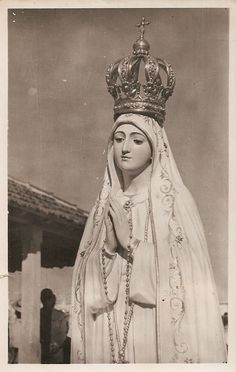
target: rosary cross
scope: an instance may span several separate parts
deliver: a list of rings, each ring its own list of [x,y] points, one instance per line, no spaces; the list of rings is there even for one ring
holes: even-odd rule
[[[147,26],[151,23],[147,21],[146,21],[144,16],[142,16],[142,20],[141,21],[137,26],[140,30],[140,39],[142,40],[144,39],[145,27],[146,26]]]

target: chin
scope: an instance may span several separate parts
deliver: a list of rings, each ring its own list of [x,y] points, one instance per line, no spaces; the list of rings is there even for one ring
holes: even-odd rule
[[[135,167],[135,169],[132,167],[127,167],[129,166],[125,167],[124,166],[121,168],[119,169],[126,174],[132,176],[130,175],[135,176],[141,173],[142,171],[139,170],[141,169],[136,169]]]
[[[118,168],[122,171],[128,171],[126,172],[130,171],[131,172],[136,170],[129,164],[124,162],[124,163],[118,165]]]
[[[115,161],[115,163],[118,169],[120,169],[122,172],[123,169],[127,169],[127,167],[131,166],[124,162]]]

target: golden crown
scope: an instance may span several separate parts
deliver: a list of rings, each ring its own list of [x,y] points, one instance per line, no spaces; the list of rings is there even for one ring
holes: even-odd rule
[[[133,52],[132,54],[109,65],[106,75],[106,79],[109,93],[114,97],[114,118],[116,119],[120,114],[129,113],[137,113],[153,117],[162,126],[165,119],[165,106],[166,102],[173,92],[175,84],[175,75],[171,65],[162,59],[153,57],[149,54],[150,44],[144,39],[145,27],[150,24],[143,16],[141,21],[137,26],[139,30],[138,38],[133,45]],[[144,69],[145,82],[143,85],[139,79],[141,63],[143,61]],[[163,72],[166,77],[166,83],[163,83]]]

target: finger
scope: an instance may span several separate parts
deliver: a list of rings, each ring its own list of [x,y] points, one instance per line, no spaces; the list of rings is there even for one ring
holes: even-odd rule
[[[112,223],[110,215],[109,216],[108,214],[107,219],[108,224],[112,225]]]
[[[116,219],[115,220],[118,218],[117,217],[117,216],[115,212],[112,208],[111,206],[109,209],[109,212],[111,216],[112,220]]]
[[[127,212],[119,202],[120,201],[117,201],[113,199],[111,202],[111,205],[113,209],[117,215],[119,222],[127,221]]]
[[[106,219],[105,217],[105,225],[107,229],[108,230],[112,230],[113,228],[113,226],[111,220],[109,216],[108,215]]]
[[[108,223],[108,228],[113,231],[114,230],[114,226],[112,221],[112,217],[109,216]]]
[[[118,203],[114,200],[110,200],[110,205],[114,213],[115,212],[117,216],[117,218],[122,219],[122,213],[119,207],[120,206],[116,204]]]
[[[111,215],[112,216],[115,214],[117,217],[117,218],[119,217],[119,213],[118,212],[115,203],[114,205],[114,201],[110,201],[109,213],[110,211]],[[112,214],[113,212],[113,215]]]
[[[126,215],[126,213],[122,204],[117,200],[114,200],[113,198],[113,202],[119,212],[122,216]]]

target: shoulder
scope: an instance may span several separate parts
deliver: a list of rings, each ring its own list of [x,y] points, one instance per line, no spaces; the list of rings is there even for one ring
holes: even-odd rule
[[[52,320],[55,321],[59,321],[65,319],[69,318],[68,317],[68,316],[65,312],[61,311],[63,310],[53,309],[52,316]]]

